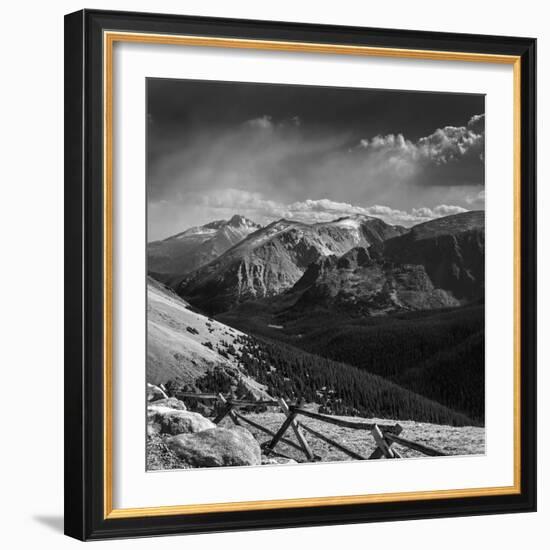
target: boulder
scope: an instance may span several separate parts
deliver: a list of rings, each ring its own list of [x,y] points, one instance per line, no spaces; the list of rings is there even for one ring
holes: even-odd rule
[[[204,416],[207,417],[213,416],[213,408],[207,406],[202,403],[196,403],[198,404],[194,407],[194,411],[199,413]]]
[[[173,397],[165,398],[154,401],[154,406],[161,406],[173,409],[186,411],[187,408],[183,401]]]
[[[194,433],[215,428],[215,424],[208,419],[197,413],[169,408],[164,406],[158,406],[155,404],[148,406],[148,432],[169,434],[172,435]]]
[[[165,392],[159,387],[149,383],[147,383],[147,402],[153,402],[162,399],[168,398]]]
[[[217,427],[213,429],[201,431],[197,433],[178,435],[167,439],[165,443],[179,458],[192,467],[210,467],[256,465],[261,465],[261,452],[259,444],[248,430],[237,426],[231,430]]]

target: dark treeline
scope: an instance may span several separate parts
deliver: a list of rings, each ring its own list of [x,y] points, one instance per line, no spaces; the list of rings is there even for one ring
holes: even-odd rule
[[[361,370],[355,367],[317,356],[278,342],[264,340],[248,339],[243,345],[240,361],[246,372],[259,382],[266,385],[269,393],[274,396],[282,396],[292,401],[303,399],[308,402],[316,402],[320,404],[320,410],[329,414],[354,415],[418,421],[459,426],[475,424],[470,418],[373,374]]]
[[[473,307],[437,315],[408,319],[396,319],[392,322],[377,326],[342,326],[327,334],[325,330],[310,335],[301,347],[337,361],[344,362],[393,381],[400,385],[463,413],[480,423],[484,421],[485,380],[484,375],[484,315],[482,307]]]
[[[484,424],[485,379],[484,374],[484,309],[482,304],[445,310],[403,313],[385,317],[355,318],[341,313],[315,312],[306,317],[291,319],[282,315],[268,320],[249,310],[245,316],[241,312],[225,315],[224,321],[267,341],[277,341],[305,351],[314,355],[317,361],[324,358],[356,367],[362,371],[377,375],[463,414],[479,424]],[[282,330],[269,329],[268,323],[284,325]]]
[[[478,332],[447,351],[443,350],[438,351],[417,368],[406,369],[395,378],[396,382],[405,387],[446,404],[455,410],[463,411],[480,424],[484,424],[485,404],[484,332]]]

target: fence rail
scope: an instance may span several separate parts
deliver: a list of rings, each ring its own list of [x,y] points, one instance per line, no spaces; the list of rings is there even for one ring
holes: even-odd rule
[[[224,418],[228,417],[237,425],[247,424],[260,431],[267,434],[271,438],[262,445],[265,455],[286,456],[274,450],[279,443],[283,443],[303,453],[307,461],[318,461],[322,459],[312,451],[306,438],[304,432],[328,444],[354,459],[359,460],[368,460],[384,458],[393,459],[402,458],[401,453],[395,448],[394,444],[416,451],[428,456],[447,456],[444,452],[420,443],[401,437],[403,427],[397,423],[393,424],[386,424],[346,420],[335,416],[318,413],[304,409],[300,403],[296,405],[288,405],[284,399],[255,401],[249,400],[240,400],[221,394],[208,393],[200,394],[190,392],[178,393],[178,397],[218,402],[221,408],[213,422],[218,425]],[[347,447],[341,443],[309,426],[297,417],[302,417],[312,419],[347,429],[369,431],[372,436],[376,446],[373,452],[367,457]],[[264,408],[266,407],[278,408],[284,413],[286,417],[279,429],[274,431],[252,420],[237,410],[241,408]],[[297,442],[284,436],[289,429],[293,429]]]
[[[381,430],[388,433],[392,433],[397,430],[396,426],[400,426],[398,424],[392,425],[386,425],[374,423],[359,422],[349,421],[336,417],[318,413],[315,413],[299,407],[291,406],[290,409],[301,415],[322,421],[342,427],[361,430],[371,430],[377,425]]]

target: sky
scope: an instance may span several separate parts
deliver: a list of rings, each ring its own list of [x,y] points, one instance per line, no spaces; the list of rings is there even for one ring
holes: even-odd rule
[[[484,95],[247,83],[163,79],[147,79],[147,175],[148,241],[165,238],[191,227],[240,214],[263,225],[282,218],[314,223],[353,214],[378,216],[388,223],[409,226],[449,214],[484,208]]]

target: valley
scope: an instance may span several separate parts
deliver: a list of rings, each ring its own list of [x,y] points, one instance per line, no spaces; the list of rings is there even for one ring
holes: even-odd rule
[[[148,382],[167,388],[168,394],[209,417],[216,411],[188,398],[190,392],[222,394],[255,401],[282,397],[290,403],[302,402],[324,414],[349,417],[385,419],[404,423],[423,441],[440,443],[450,454],[483,452],[485,415],[484,340],[484,215],[479,212],[465,212],[405,229],[369,216],[358,215],[310,225],[283,219],[261,227],[241,216],[197,227],[149,246],[147,373]],[[247,412],[265,425],[275,427],[283,418],[270,411]],[[170,256],[175,246],[182,256],[172,264],[161,259],[163,254]],[[324,460],[342,459],[324,449]]]

